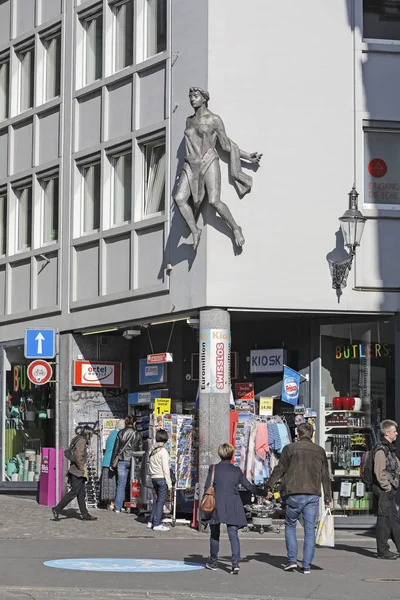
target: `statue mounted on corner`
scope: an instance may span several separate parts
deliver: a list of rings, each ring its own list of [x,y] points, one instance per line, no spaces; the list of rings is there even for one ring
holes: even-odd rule
[[[198,87],[191,87],[189,91],[190,102],[195,111],[193,116],[188,117],[184,134],[186,149],[185,163],[182,170],[174,199],[193,236],[193,246],[195,250],[200,242],[201,230],[197,227],[196,219],[206,193],[210,204],[233,231],[235,242],[238,247],[242,247],[245,241],[241,228],[234,219],[227,205],[221,201],[221,174],[216,144],[218,140],[222,149],[230,154],[230,168],[233,181],[240,197],[250,192],[253,179],[242,171],[240,159],[244,159],[258,165],[263,155],[256,152],[250,153],[243,151],[231,140],[227,137],[222,119],[208,109],[209,93]],[[191,196],[193,201],[193,211],[188,201]]]

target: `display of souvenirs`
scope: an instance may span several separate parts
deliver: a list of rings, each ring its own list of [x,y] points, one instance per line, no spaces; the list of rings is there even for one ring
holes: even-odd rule
[[[161,427],[168,433],[169,438],[166,447],[170,455],[170,466],[176,478],[176,489],[187,489],[194,488],[196,480],[198,446],[195,419],[194,415],[184,415],[173,414],[164,416],[151,415],[150,435],[153,441],[155,440],[155,434],[157,429]]]

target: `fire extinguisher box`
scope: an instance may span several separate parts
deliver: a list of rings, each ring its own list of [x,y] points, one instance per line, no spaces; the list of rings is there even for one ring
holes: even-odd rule
[[[42,453],[40,474],[39,487],[39,504],[47,506],[53,506],[57,503],[56,500],[56,448],[42,448]],[[58,497],[61,498],[62,491],[63,457],[63,450],[59,448],[58,470],[59,476],[58,480],[59,490]]]

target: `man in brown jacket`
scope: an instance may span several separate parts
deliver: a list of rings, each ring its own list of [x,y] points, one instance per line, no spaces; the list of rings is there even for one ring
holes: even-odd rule
[[[302,514],[304,526],[303,571],[304,575],[310,573],[315,547],[315,526],[318,513],[321,494],[321,486],[323,486],[325,506],[329,506],[331,502],[331,485],[326,454],[323,448],[312,442],[313,428],[310,423],[303,423],[298,426],[297,430],[299,441],[288,445],[283,449],[278,465],[274,469],[268,482],[269,496],[272,496],[272,490],[279,480],[282,484],[282,496],[286,500],[285,537],[288,561],[284,568],[285,572],[297,569],[297,558],[298,546],[296,532],[296,527],[298,519]]]
[[[397,509],[395,501],[395,493],[399,486],[400,472],[400,464],[395,451],[395,443],[398,434],[397,429],[397,422],[390,420],[385,420],[380,423],[381,443],[375,448],[374,455],[374,480],[373,491],[378,501],[378,512],[376,530],[377,550],[378,558],[382,559],[393,560],[399,557],[400,549],[400,527]],[[388,541],[392,537],[397,549],[397,553],[391,552]]]
[[[91,429],[87,428],[83,428],[82,432],[73,439],[70,445],[73,455],[73,461],[71,461],[68,473],[68,482],[70,489],[61,500],[58,505],[52,508],[54,520],[59,521],[59,513],[76,497],[81,514],[82,520],[89,521],[94,521],[98,518],[90,515],[87,509],[85,498],[86,493],[87,467],[87,447],[90,442],[93,433]]]

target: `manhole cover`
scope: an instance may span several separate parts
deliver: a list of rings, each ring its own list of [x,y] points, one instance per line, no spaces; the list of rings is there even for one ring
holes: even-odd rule
[[[400,582],[400,578],[368,578],[363,580],[366,582],[373,583],[394,582]]]

